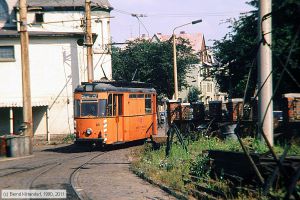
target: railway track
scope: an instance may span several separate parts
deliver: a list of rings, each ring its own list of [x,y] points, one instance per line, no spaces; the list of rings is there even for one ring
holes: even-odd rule
[[[64,184],[58,183],[56,184],[58,185],[63,185],[63,188],[59,188],[62,189],[66,189],[67,193],[67,199],[89,199],[86,193],[80,189],[79,184],[78,186],[77,180],[80,170],[82,170],[85,166],[86,165],[94,159],[99,157],[106,153],[104,152],[96,153],[96,156],[93,151],[89,153],[81,156],[75,156],[71,158],[62,160],[62,161],[55,163],[51,163],[53,164],[48,167],[47,167],[43,170],[39,171],[35,176],[31,178],[30,182],[28,184],[27,188],[32,189],[58,189],[53,187],[54,184],[44,185],[41,187],[40,185],[36,185],[34,184],[40,180],[38,179],[44,179],[52,175],[54,176],[55,174],[55,170],[60,170],[69,166],[71,170],[69,171],[67,176],[63,178],[66,180]],[[84,160],[82,163],[80,160],[80,164],[76,163],[75,166],[71,162],[71,165],[69,162],[82,157],[88,157],[88,160]]]
[[[86,162],[84,163],[73,171],[70,177],[69,181],[71,185],[73,190],[76,194],[80,200],[85,200],[90,199],[86,193],[85,193],[83,189],[81,189],[78,183],[79,171],[83,169],[84,167],[85,166],[90,163],[90,162],[96,158],[97,158],[105,154],[105,152],[103,152],[93,157]]]
[[[78,176],[80,171],[90,162],[94,159],[99,157],[106,153],[102,151],[100,152],[91,151],[86,153],[78,155],[72,156],[69,154],[66,156],[58,154],[59,158],[55,157],[56,158],[50,157],[49,159],[45,159],[45,157],[40,158],[40,160],[36,161],[26,161],[25,163],[16,165],[10,166],[0,169],[0,177],[3,182],[0,184],[0,188],[5,189],[13,188],[14,189],[20,188],[21,189],[66,189],[67,193],[67,199],[89,199],[87,195],[82,191],[77,183]]]
[[[155,197],[162,197],[159,199],[174,199],[160,190],[142,181],[129,171],[128,153],[130,153],[132,148],[124,148],[119,146],[115,148],[110,148],[103,151],[77,151],[77,147],[68,146],[61,150],[61,147],[49,149],[50,154],[46,151],[38,152],[34,158],[30,160],[22,160],[15,162],[7,162],[0,170],[2,177],[0,177],[0,190],[5,189],[20,189],[43,190],[51,190],[49,189],[60,190],[62,189],[67,191],[67,195],[66,199],[78,200],[97,199],[158,199]],[[17,171],[11,172],[12,168]],[[71,153],[80,153],[75,155]]]
[[[68,160],[72,160],[78,158],[84,157],[87,155],[78,155],[80,156],[75,156],[70,158],[60,159],[53,159],[53,161],[44,163],[39,165],[37,165],[30,167],[21,167],[15,166],[7,168],[0,169],[0,177],[4,177],[20,173],[22,173],[26,172],[40,168],[42,168],[49,165],[55,165],[60,164],[60,163]],[[13,171],[6,173],[1,173],[1,172],[7,170],[5,171],[15,170],[13,169],[17,169],[17,171]]]

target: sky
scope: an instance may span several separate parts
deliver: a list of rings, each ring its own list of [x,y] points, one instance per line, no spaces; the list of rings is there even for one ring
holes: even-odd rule
[[[176,34],[183,30],[187,33],[193,33],[200,32],[204,34],[206,45],[212,46],[214,40],[218,40],[231,30],[227,28],[229,24],[224,22],[230,18],[237,18],[242,13],[252,10],[254,8],[246,4],[247,0],[167,0],[109,0],[109,1],[114,9],[111,13],[111,33],[113,42],[124,42],[126,39],[134,37],[144,34],[152,36],[156,33],[171,35],[174,28],[183,24],[185,24],[195,20],[202,19],[201,23],[186,26],[176,30]],[[136,17],[131,16],[132,12],[134,14],[143,15],[143,17],[139,17],[141,24]]]

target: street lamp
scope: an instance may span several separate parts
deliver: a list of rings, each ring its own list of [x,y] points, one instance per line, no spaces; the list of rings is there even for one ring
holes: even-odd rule
[[[202,19],[197,20],[193,21],[192,22],[181,25],[174,28],[173,31],[172,38],[173,36],[173,54],[174,70],[174,84],[175,96],[175,100],[178,100],[178,89],[177,72],[177,65],[176,48],[176,39],[175,30],[178,28],[180,28],[184,26],[192,24],[192,25],[195,24],[202,22]]]
[[[144,28],[147,32],[149,38],[149,32],[143,23],[140,19],[140,17],[147,17],[147,15],[143,14],[136,14],[132,13],[131,16],[137,18],[139,25],[139,39],[140,37],[140,24],[142,24]]]

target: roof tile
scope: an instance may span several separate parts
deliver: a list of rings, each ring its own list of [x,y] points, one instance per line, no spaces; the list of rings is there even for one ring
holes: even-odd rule
[[[201,33],[200,32],[196,33],[185,33],[181,32],[180,34],[176,34],[176,38],[181,37],[189,40],[194,51],[198,52],[199,51],[203,50],[203,46],[205,49],[205,44],[204,35]],[[165,41],[169,40],[172,36],[173,35],[164,35],[159,33],[155,35],[160,41]]]

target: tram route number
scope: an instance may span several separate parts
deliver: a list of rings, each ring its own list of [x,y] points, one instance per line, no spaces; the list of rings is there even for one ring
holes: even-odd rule
[[[67,196],[66,191],[67,190],[20,190],[12,189],[8,189],[6,190],[2,190],[1,193],[1,198],[4,199],[29,199],[27,198],[34,199],[66,199]]]

